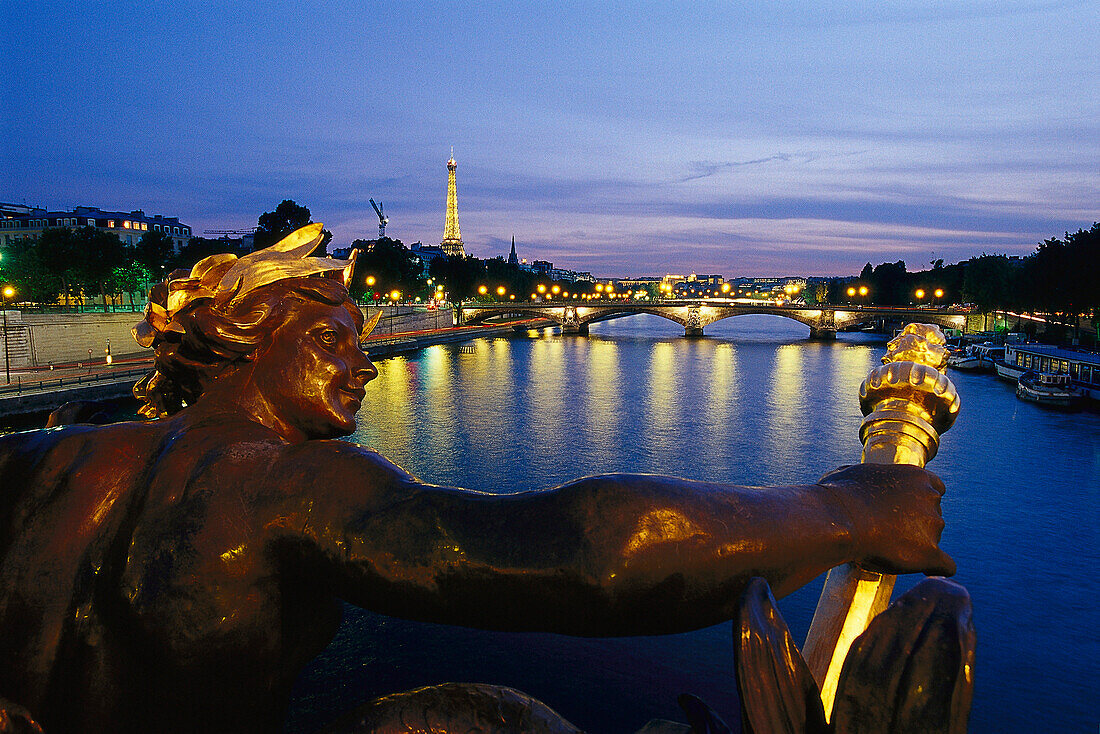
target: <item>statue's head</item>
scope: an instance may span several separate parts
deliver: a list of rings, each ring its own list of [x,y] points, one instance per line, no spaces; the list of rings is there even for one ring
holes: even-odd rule
[[[139,344],[155,349],[155,370],[136,385],[133,393],[143,404],[140,413],[153,419],[167,416],[195,403],[221,379],[239,389],[241,401],[261,402],[275,414],[275,419],[305,438],[331,437],[353,432],[364,384],[378,374],[359,345],[378,317],[364,330],[364,315],[349,297],[345,282],[350,278],[355,252],[348,261],[308,256],[321,240],[321,224],[313,224],[297,231],[271,247],[240,258],[228,254],[211,256],[197,263],[191,271],[177,271],[152,289],[144,318],[132,331]]]

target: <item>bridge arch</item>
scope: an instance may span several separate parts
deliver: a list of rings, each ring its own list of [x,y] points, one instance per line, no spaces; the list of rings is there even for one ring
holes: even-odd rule
[[[850,330],[879,319],[896,319],[905,323],[917,321],[962,329],[966,327],[966,314],[924,309],[850,308],[827,306],[740,304],[725,302],[697,301],[670,303],[666,301],[652,304],[632,302],[592,305],[580,303],[490,304],[458,305],[460,321],[468,324],[479,323],[494,316],[511,315],[541,318],[557,323],[565,333],[587,334],[589,324],[633,314],[651,314],[674,322],[684,327],[686,336],[702,336],[706,326],[727,318],[753,314],[777,315],[802,323],[811,329],[811,338],[834,338],[838,331]]]

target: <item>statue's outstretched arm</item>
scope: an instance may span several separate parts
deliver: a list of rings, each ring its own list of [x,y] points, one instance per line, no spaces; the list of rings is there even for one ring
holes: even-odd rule
[[[308,513],[307,532],[342,599],[394,616],[504,630],[536,630],[581,635],[671,634],[732,618],[740,591],[752,576],[764,576],[779,595],[787,594],[831,567],[849,561],[873,562],[888,570],[951,573],[951,561],[938,550],[940,484],[933,476],[915,468],[856,467],[829,476],[819,485],[757,489],[645,475],[609,475],[586,478],[550,490],[501,495],[424,485],[377,455],[354,446],[338,450],[300,478],[322,488]]]

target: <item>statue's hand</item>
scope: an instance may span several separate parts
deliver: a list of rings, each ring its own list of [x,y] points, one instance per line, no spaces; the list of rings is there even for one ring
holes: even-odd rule
[[[938,547],[944,523],[939,506],[945,485],[936,475],[915,466],[902,465],[862,464],[839,469],[824,476],[819,483],[826,491],[832,492],[851,517],[856,551],[855,561],[870,570],[892,574],[923,572],[929,575],[953,576],[956,567],[954,561]]]

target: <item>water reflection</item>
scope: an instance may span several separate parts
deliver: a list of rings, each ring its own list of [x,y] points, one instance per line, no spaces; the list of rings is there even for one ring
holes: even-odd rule
[[[606,463],[623,440],[622,427],[633,420],[632,409],[637,406],[624,404],[620,381],[621,367],[617,343],[613,341],[578,337],[572,339],[570,344],[572,356],[576,360],[578,380],[571,383],[570,387],[577,398],[573,403],[580,407],[579,415],[574,416],[573,424],[585,430],[572,434],[580,438],[575,447],[576,454],[583,462],[579,465],[591,467],[590,471],[608,470]],[[645,376],[634,374],[636,379]]]
[[[674,436],[678,434],[681,420],[679,382],[682,371],[677,365],[675,348],[671,342],[661,341],[653,344],[648,361],[647,378],[644,382],[645,389],[644,414],[646,427],[639,435],[643,445],[647,464],[653,467],[653,471],[665,471],[663,458],[674,449]]]
[[[767,419],[762,426],[763,448],[770,461],[777,467],[788,467],[792,465],[796,456],[800,455],[808,438],[807,433],[809,415],[805,391],[806,377],[803,364],[804,352],[800,346],[784,345],[776,350],[767,390]],[[779,481],[798,481],[784,478]]]

